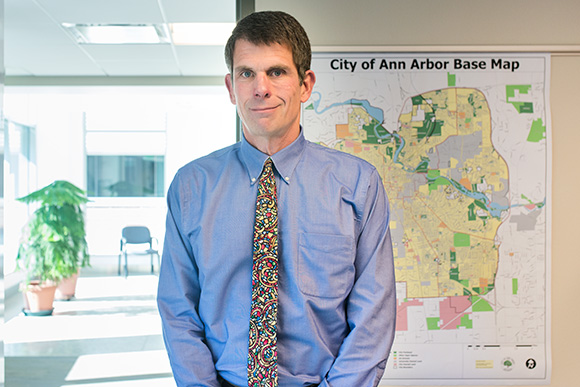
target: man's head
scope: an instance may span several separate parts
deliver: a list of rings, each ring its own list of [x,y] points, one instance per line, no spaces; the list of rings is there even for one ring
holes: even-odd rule
[[[249,16],[239,22],[226,47],[226,59],[230,67],[230,73],[226,75],[225,80],[231,102],[237,106],[237,111],[240,118],[245,139],[252,145],[264,153],[271,155],[292,143],[300,135],[300,124],[301,104],[307,101],[311,94],[315,81],[315,75],[310,68],[310,46],[305,32],[294,18],[282,12],[260,12]]]
[[[228,41],[225,48],[225,58],[230,74],[234,66],[233,61],[235,47],[237,40],[245,40],[255,45],[266,45],[279,44],[286,47],[292,52],[293,60],[297,70],[301,83],[304,79],[306,71],[310,69],[311,59],[311,49],[308,37],[304,29],[295,18],[288,14],[278,11],[266,11],[253,13],[239,21]]]

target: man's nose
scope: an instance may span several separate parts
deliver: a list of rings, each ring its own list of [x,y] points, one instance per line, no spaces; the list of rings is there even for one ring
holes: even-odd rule
[[[267,98],[271,96],[271,92],[270,88],[271,86],[269,78],[265,74],[261,74],[255,77],[255,88],[254,93],[256,98]]]

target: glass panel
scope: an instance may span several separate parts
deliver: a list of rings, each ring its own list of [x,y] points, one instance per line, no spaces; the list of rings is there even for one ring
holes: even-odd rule
[[[8,129],[3,132],[7,135],[5,148],[7,152],[6,158],[9,168],[10,179],[14,182],[14,194],[16,198],[26,195],[36,189],[36,128],[19,124],[10,120],[6,120],[3,125]]]
[[[93,197],[164,197],[164,156],[87,156],[87,188],[88,196]]]

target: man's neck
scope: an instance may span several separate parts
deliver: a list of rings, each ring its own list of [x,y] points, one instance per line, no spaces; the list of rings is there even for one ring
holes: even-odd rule
[[[284,136],[280,137],[259,137],[251,136],[245,128],[243,128],[243,132],[246,139],[253,147],[270,156],[278,152],[293,143],[300,134],[300,127],[298,126],[297,130],[292,130],[287,132]]]

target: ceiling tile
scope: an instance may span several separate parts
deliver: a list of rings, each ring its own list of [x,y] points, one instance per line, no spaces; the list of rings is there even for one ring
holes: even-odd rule
[[[106,72],[108,76],[179,76],[181,75],[175,63],[167,60],[160,60],[158,61],[154,61],[138,62],[138,63],[126,61],[102,61],[100,64]]]
[[[112,76],[131,75],[177,76],[180,75],[178,67],[170,45],[144,45],[84,45],[82,46],[91,56],[104,70],[107,74]]]
[[[10,75],[17,75],[11,73],[9,69],[14,68],[19,73],[26,71],[28,75],[43,76],[92,76],[97,75],[102,76],[106,75],[89,57],[76,47],[69,49],[62,49],[62,46],[42,45],[35,45],[21,51],[17,58],[6,57],[6,72]]]
[[[161,3],[164,10],[167,22],[235,22],[235,0],[214,0],[210,1],[204,0],[162,0]]]
[[[70,23],[84,24],[93,23],[107,23],[111,24],[120,23],[160,23],[164,21],[157,0],[92,0],[88,1],[70,0],[36,0],[40,6],[44,8],[57,22],[61,23],[65,22]]]
[[[138,61],[156,61],[161,58],[170,59],[175,63],[172,51],[171,45],[167,44],[82,44],[81,47],[98,62],[104,60],[111,60],[135,62]]]
[[[7,29],[11,26],[18,25],[50,21],[50,18],[39,8],[36,5],[32,0],[4,0],[4,22]]]

